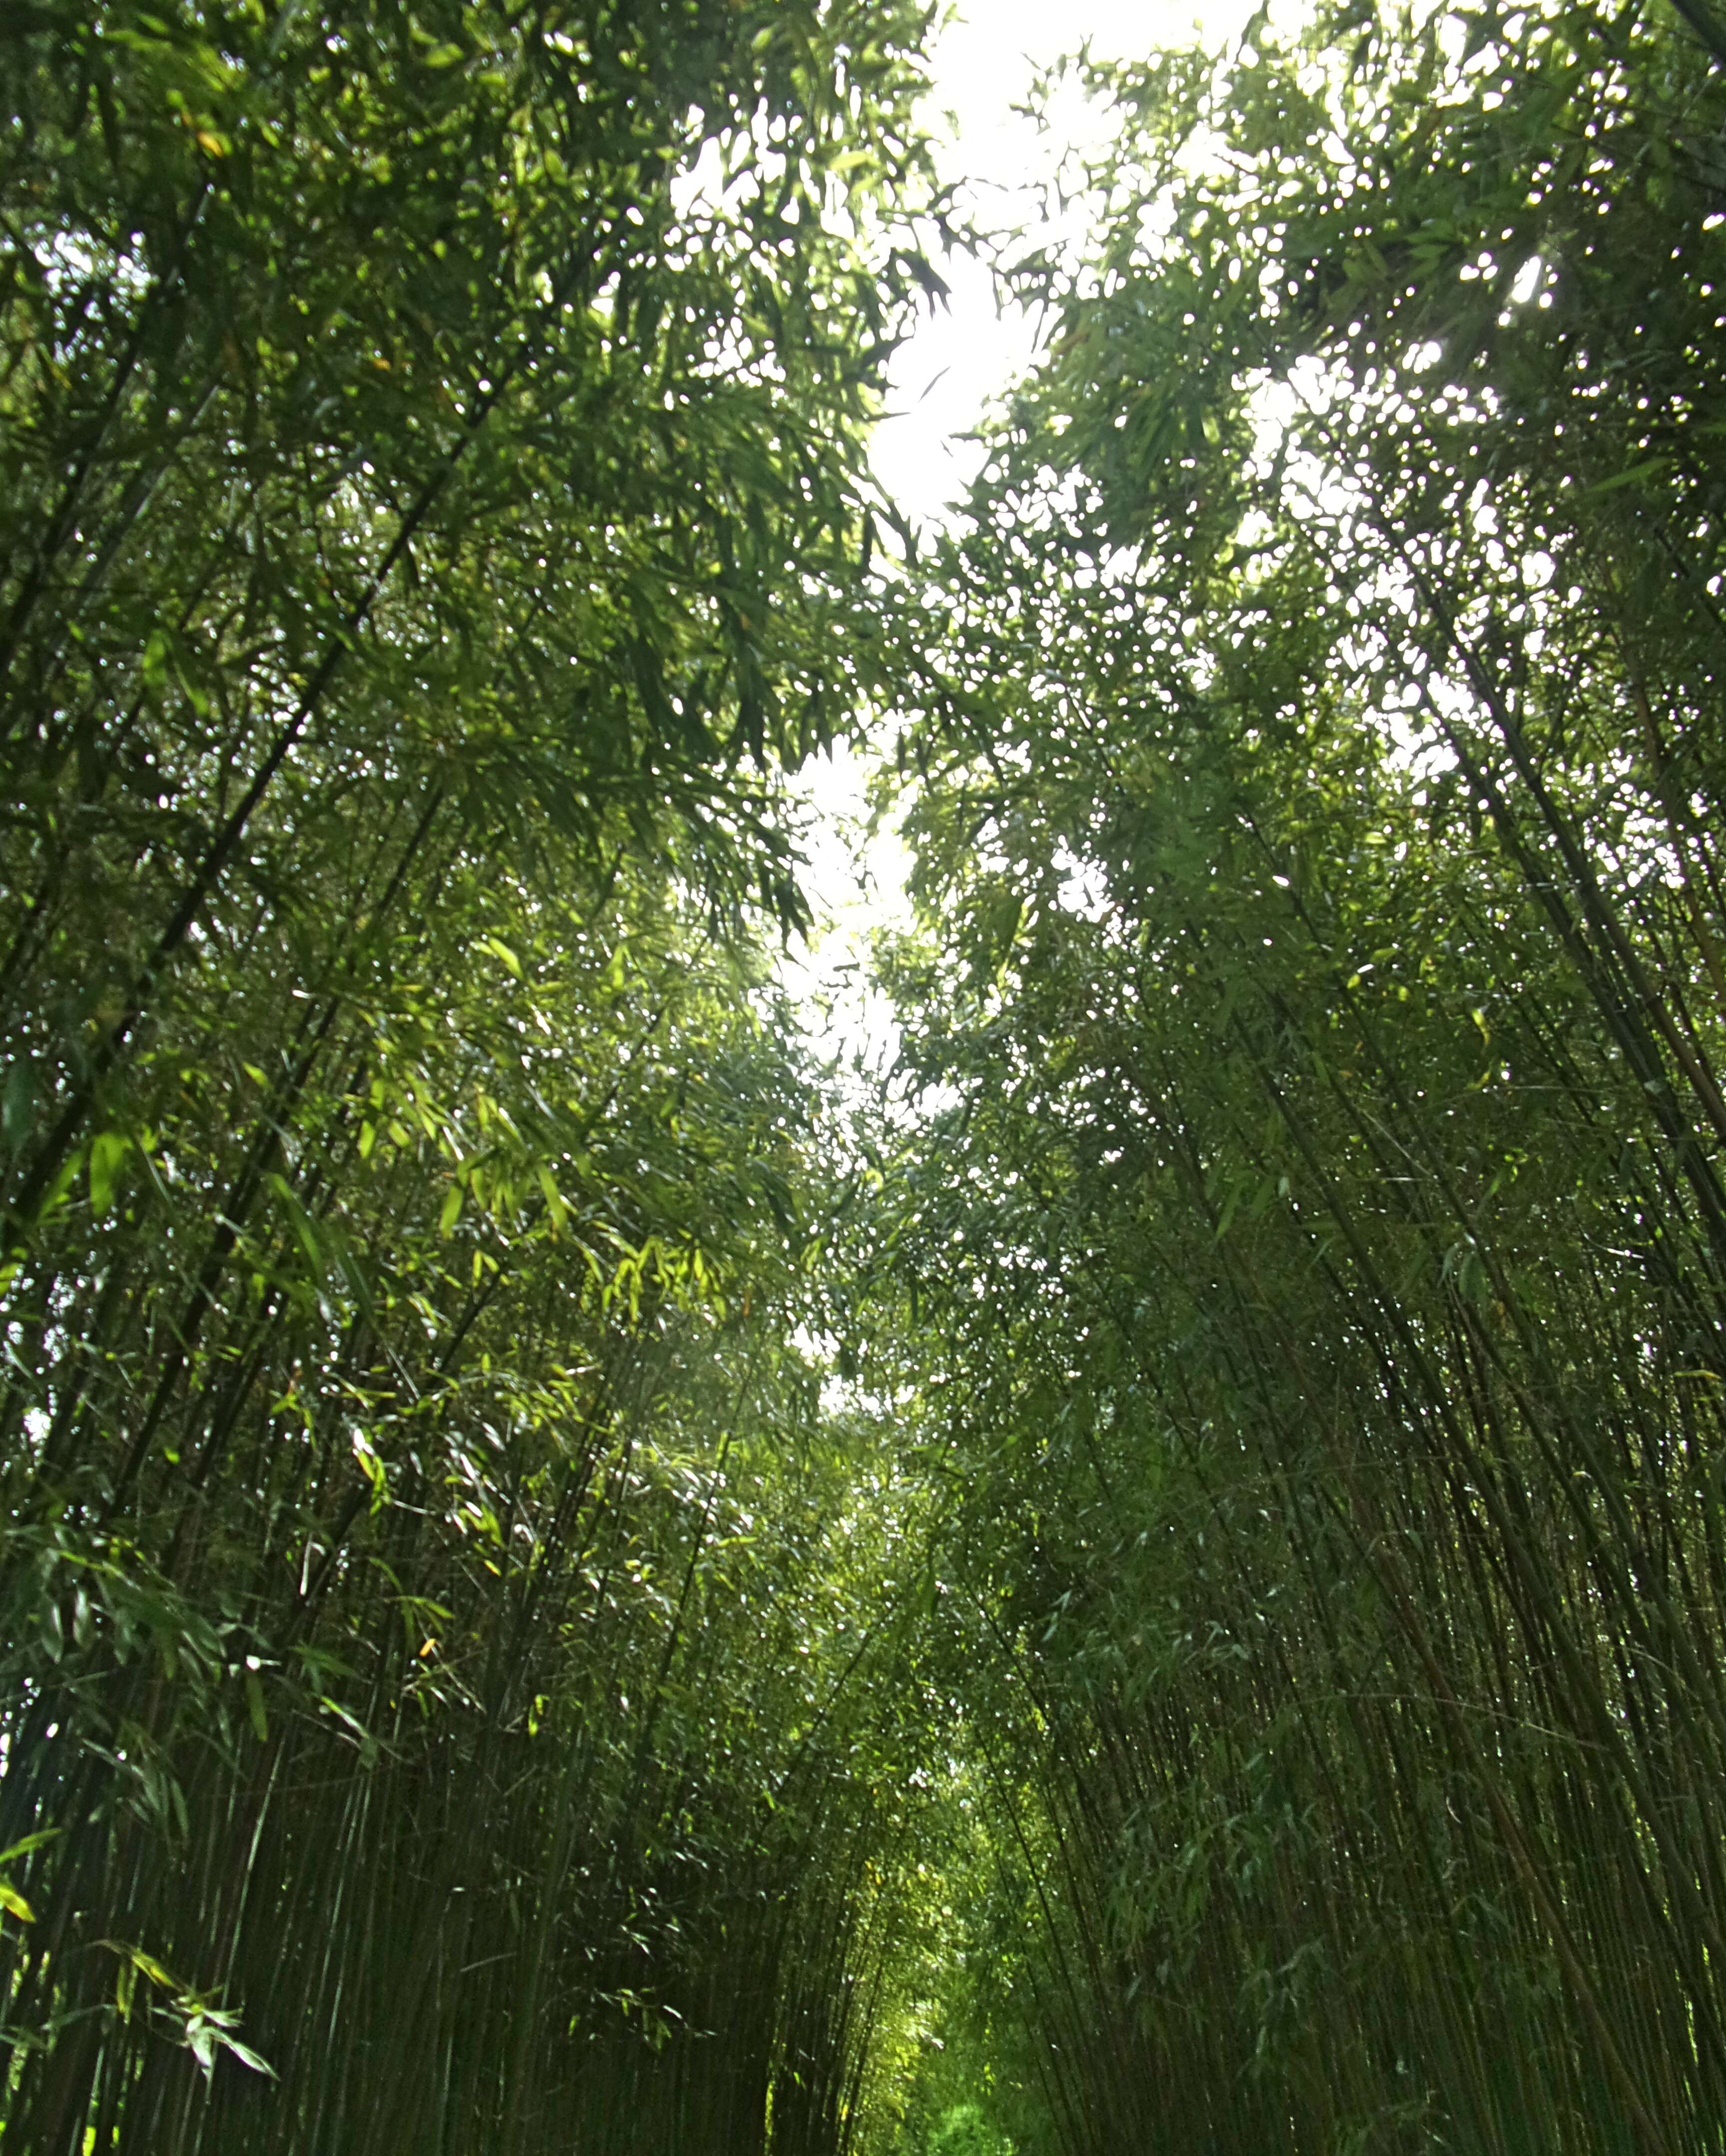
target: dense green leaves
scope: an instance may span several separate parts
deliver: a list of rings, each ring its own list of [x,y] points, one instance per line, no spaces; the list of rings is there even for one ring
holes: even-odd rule
[[[1097,236],[1074,264],[1031,257],[1015,274],[1056,318],[1045,362],[1002,419],[969,515],[921,603],[937,632],[912,740],[926,931],[892,955],[912,1079],[938,1093],[940,1141],[902,1183],[895,1276],[922,1322],[953,1466],[947,1555],[972,1742],[1000,1758],[994,1841],[1042,1897],[995,1922],[1017,1999],[975,2039],[1042,2097],[1063,2147],[1716,2148],[1726,2053],[1712,1940],[1722,1681],[1717,1476],[1722,1375],[1719,762],[1718,78],[1672,29],[1576,9],[1324,18],[1292,48],[1260,22],[1229,64],[1164,59],[1098,79],[1122,109],[1119,144],[1092,175]]]
[[[1050,326],[963,516],[931,554],[879,568],[863,453],[886,360],[948,234],[913,125],[919,8],[596,3],[567,8],[29,8],[4,25],[0,414],[5,1379],[0,1391],[0,1921],[8,2149],[765,2149],[778,2156],[1087,2156],[1107,2149],[1719,2153],[1726,2095],[1719,1798],[1726,1762],[1726,1106],[1722,1104],[1722,77],[1678,23],[1587,8],[1326,10],[1302,31],[1092,73],[1121,126],[1078,182],[1089,239],[1004,250],[1002,274]],[[921,921],[880,952],[904,1046],[884,1098],[829,1091],[756,940],[803,920],[789,772],[890,708]]]
[[[870,693],[862,440],[912,298],[927,182],[911,120],[920,10],[670,6],[33,8],[6,23],[0,424],[5,1178],[3,1669],[8,2147],[548,2148],[760,2146],[777,2097],[776,2147],[827,2147],[857,2112],[894,1882],[895,1735],[866,1685],[883,1517],[857,1516],[864,1446],[824,1433],[801,1337],[830,1191],[825,1120],[752,937],[804,917],[783,774],[860,717]]]

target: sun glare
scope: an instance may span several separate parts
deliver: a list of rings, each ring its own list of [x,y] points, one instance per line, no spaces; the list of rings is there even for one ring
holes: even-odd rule
[[[1251,0],[1081,0],[1059,8],[1027,0],[976,0],[953,14],[935,44],[926,118],[938,141],[941,175],[956,187],[958,212],[983,230],[1025,231],[1040,245],[1056,235],[1042,220],[1043,187],[1070,155],[1104,141],[1110,120],[1071,80],[1060,86],[1038,126],[1026,107],[1039,76],[1086,47],[1097,59],[1127,59],[1196,41],[1219,51],[1251,18]],[[984,262],[955,252],[936,265],[951,290],[947,303],[929,307],[895,358],[888,413],[876,433],[873,476],[903,515],[924,532],[939,527],[979,470],[982,451],[973,438],[989,405],[1033,360],[1038,326],[1020,311],[1001,311]],[[809,767],[802,781],[814,819],[808,838],[806,886],[819,921],[811,945],[787,954],[783,977],[830,1052],[878,1065],[897,1045],[883,1004],[866,988],[867,942],[875,929],[906,924],[908,852],[891,828],[865,837],[870,761],[845,750]],[[1076,205],[1058,236],[1077,242],[1082,214]]]

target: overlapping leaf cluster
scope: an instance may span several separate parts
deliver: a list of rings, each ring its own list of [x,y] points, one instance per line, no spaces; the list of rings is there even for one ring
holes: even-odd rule
[[[8,2149],[716,2148],[826,2148],[854,2130],[895,1906],[904,1735],[872,1677],[893,1497],[860,1512],[860,1451],[823,1426],[799,1327],[819,1319],[812,1265],[835,1187],[825,1116],[753,938],[802,917],[783,773],[855,719],[873,684],[862,439],[922,273],[917,218],[936,207],[910,116],[924,17],[917,6],[250,4],[29,7],[0,25],[7,112],[0,147],[0,710],[5,1281],[0,1686]]]
[[[894,960],[914,1076],[939,1088],[938,1144],[902,1162],[896,1264],[929,1337],[947,1459],[953,1678],[995,1776],[995,1842],[1026,1891],[990,1920],[1013,1993],[984,1985],[977,2010],[1061,2147],[1715,2150],[1726,2099],[1717,1799],[1726,1720],[1723,1542],[1722,720],[1723,129],[1721,79],[1682,28],[1638,10],[1330,10],[1292,44],[1261,20],[1223,66],[1176,56],[1103,76],[1123,116],[1117,148],[1090,172],[1097,238],[1077,264],[1035,255],[1014,273],[1055,316],[1046,359],[1003,419],[966,528],[941,562],[912,757],[927,929]]]

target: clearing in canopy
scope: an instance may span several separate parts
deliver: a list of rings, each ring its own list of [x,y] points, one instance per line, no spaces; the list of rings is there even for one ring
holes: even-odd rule
[[[1340,6],[1253,21],[1231,49],[1074,64],[1110,123],[1063,171],[1064,219],[1004,237],[968,225],[925,127],[932,11],[901,0],[32,0],[0,19],[0,2026],[7,2156],[1726,2156],[1726,26],[1708,0]],[[939,531],[918,533],[868,470],[895,352],[968,248],[1042,326],[1035,362],[987,421],[980,476]],[[846,744],[914,850],[912,925],[876,932],[869,967],[897,1017],[891,1068],[853,1068],[789,992],[778,952],[809,929],[807,766]]]

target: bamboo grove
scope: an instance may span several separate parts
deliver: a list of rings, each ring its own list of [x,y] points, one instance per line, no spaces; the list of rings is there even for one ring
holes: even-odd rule
[[[909,739],[928,929],[894,958],[913,1071],[943,1090],[938,1147],[911,1138],[898,1260],[942,1332],[938,1430],[959,1472],[941,1531],[957,1655],[1006,1871],[1038,1887],[1035,1924],[1004,1912],[995,1950],[1017,1985],[977,2001],[1068,2148],[1713,2151],[1726,2118],[1721,1897],[1723,1273],[1721,552],[1726,102],[1711,57],[1675,18],[1564,8],[1395,18],[1340,11],[1291,50],[1258,23],[1220,70],[1176,56],[1110,74],[1121,141],[1088,175],[1096,237],[1079,264],[1022,256],[1009,270],[1051,316],[1045,362],[1002,421],[971,514],[925,600],[938,626]]]
[[[752,2146],[773,2091],[775,2146],[827,2148],[857,2102],[889,1914],[901,1732],[878,1710],[860,1757],[876,1580],[893,1563],[891,1511],[860,1512],[844,1442],[819,1428],[792,1336],[817,1291],[824,1114],[742,924],[799,917],[779,775],[843,724],[863,694],[861,439],[913,276],[903,251],[927,183],[908,123],[917,13],[719,5],[426,10],[424,7],[28,10],[7,25],[6,1142],[9,1151],[6,1772],[8,1920],[7,2148],[495,2148],[608,2147]],[[822,1819],[822,1864],[809,1868],[790,1821]],[[726,183],[686,187],[705,155]]]
[[[559,0],[39,6],[6,13],[0,347],[3,1391],[0,1389],[0,1937],[7,2156],[244,2149],[310,2156],[758,2150],[765,2156],[1719,2155],[1726,2148],[1726,33],[1705,6],[1332,7],[1253,23],[1230,52],[1077,67],[1117,125],[1061,182],[1089,237],[963,234],[920,126],[932,16],[898,0]],[[805,928],[796,772],[842,737],[864,747],[916,850],[914,930],[876,939],[903,1045],[878,1087],[831,1068],[778,982],[773,947]],[[954,244],[981,245],[1045,336],[947,530],[920,544],[866,470],[891,357]]]

